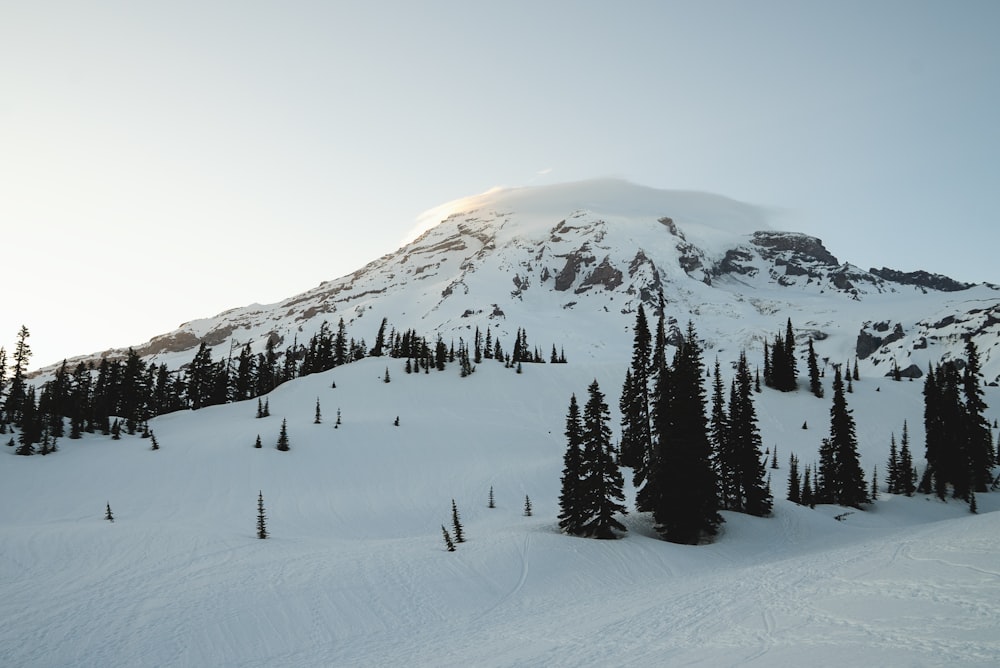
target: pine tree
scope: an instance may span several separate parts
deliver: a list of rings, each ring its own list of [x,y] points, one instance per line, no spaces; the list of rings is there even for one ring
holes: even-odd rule
[[[869,497],[871,501],[876,501],[878,498],[878,485],[877,470],[877,466],[875,466],[872,473],[871,486],[870,496]]]
[[[488,508],[492,509],[496,507],[493,488],[492,484],[489,490],[488,501]]]
[[[620,402],[621,416],[621,465],[632,468],[635,484],[640,484],[644,478],[651,445],[651,436],[649,406],[649,377],[651,358],[651,338],[642,304],[638,307],[634,329],[633,350],[631,364],[627,371]]]
[[[765,482],[765,468],[762,460],[761,441],[752,396],[752,383],[745,354],[741,352],[737,368],[734,399],[730,407],[730,437],[733,442],[734,460],[731,465],[737,472],[737,495],[736,504],[732,509],[758,516],[764,516],[770,514],[773,501],[767,490]]]
[[[256,440],[253,447],[258,449],[262,448],[262,443],[260,435],[258,434],[256,438]]]
[[[814,350],[813,338],[811,336],[808,341],[808,358],[807,360],[810,390],[813,395],[819,398],[823,397],[824,393],[820,378],[816,354]]]
[[[814,508],[816,501],[811,480],[811,472],[810,467],[806,466],[804,472],[802,489],[801,494],[801,504],[809,507]]]
[[[110,522],[114,523],[114,517],[111,510],[109,502],[106,502],[106,513],[104,519]]]
[[[445,526],[441,524],[441,527],[447,551],[452,552],[456,551],[456,548],[451,536]]]
[[[897,493],[902,493],[908,496],[912,496],[916,491],[916,473],[913,465],[911,452],[909,446],[909,440],[907,423],[904,421],[900,447],[898,477],[896,484]]]
[[[151,432],[150,431],[151,446],[151,450],[159,450],[159,444],[156,438],[155,433]]]
[[[776,444],[772,452],[771,469],[777,469],[779,468],[777,456],[778,450]]]
[[[897,487],[900,477],[900,464],[896,441],[894,433],[891,433],[890,453],[887,467],[888,471],[886,479],[887,487],[887,492],[891,494],[898,493]]]
[[[265,400],[263,412],[263,417],[268,417],[270,416],[269,405],[269,398],[266,398]]]
[[[689,323],[686,337],[677,349],[672,367],[661,366],[654,396],[655,411],[654,415],[655,439],[650,475],[636,498],[640,510],[652,510],[655,529],[665,540],[685,544],[697,544],[703,536],[715,534],[722,519],[718,512],[719,504],[717,485],[712,464],[702,383],[701,350],[693,325]]]
[[[335,428],[339,428],[342,423],[341,414],[341,410],[338,406],[337,410],[335,422]],[[397,417],[395,426],[398,426],[398,417]]]
[[[320,402],[319,398],[317,396],[315,408],[314,424],[319,424],[322,422]]]
[[[834,395],[830,412],[831,422],[829,443],[833,454],[833,470],[821,470],[820,474],[823,480],[823,495],[834,503],[857,508],[869,500],[863,473],[860,467],[854,422],[844,396],[844,386],[839,367],[836,367],[833,385]]]
[[[993,480],[991,470],[996,461],[989,424],[984,415],[987,407],[983,399],[983,391],[980,385],[981,369],[978,350],[971,336],[966,342],[966,365],[963,372],[963,394],[965,402],[965,430],[968,438],[967,453],[972,487],[975,492],[987,492]]]
[[[280,451],[289,451],[290,449],[289,440],[287,432],[287,420],[283,418],[282,424],[276,448]]]
[[[600,390],[598,383],[595,379],[588,388],[588,401],[583,410],[582,423],[582,433],[581,498],[586,517],[581,529],[583,535],[601,539],[612,539],[617,537],[613,531],[626,531],[625,526],[614,517],[616,513],[628,513],[624,505],[623,480],[620,470],[616,464],[611,439],[611,431],[608,425],[610,418],[608,407]]]
[[[737,470],[735,466],[735,454],[732,448],[733,442],[730,436],[730,427],[729,416],[727,412],[719,361],[716,359],[713,373],[712,396],[712,408],[709,423],[709,434],[713,450],[713,462],[719,490],[720,508],[728,509],[736,505],[738,496]],[[735,383],[731,390],[731,405],[735,400]]]
[[[532,505],[530,499],[528,495],[525,496],[524,513],[525,516],[532,516]]]
[[[384,373],[383,382],[387,384],[391,382],[389,371],[387,366]]]
[[[580,535],[587,517],[582,481],[583,475],[583,454],[581,449],[583,442],[583,426],[575,394],[571,397],[566,419],[565,435],[567,439],[567,446],[564,456],[564,467],[561,480],[559,527],[565,534]]]
[[[786,497],[788,501],[798,504],[802,503],[802,494],[798,468],[798,459],[793,453],[790,457],[789,468],[789,473],[787,487],[787,493]]]
[[[258,511],[257,518],[257,537],[260,539],[264,539],[268,538],[268,534],[266,526],[266,518],[264,504],[262,496],[262,491],[259,492],[257,507]]]
[[[465,542],[463,526],[460,521],[456,503],[454,499],[452,499],[452,524],[456,542],[461,543]]]

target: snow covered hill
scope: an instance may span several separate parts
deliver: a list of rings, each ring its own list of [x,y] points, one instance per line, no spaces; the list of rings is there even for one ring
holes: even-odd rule
[[[773,518],[754,518],[726,512],[722,532],[711,546],[679,546],[657,539],[647,515],[627,515],[628,535],[616,542],[561,536],[555,523],[568,399],[597,378],[614,407],[624,367],[604,362],[528,365],[520,375],[493,361],[462,379],[454,365],[444,372],[405,374],[402,360],[368,359],[283,384],[267,397],[272,417],[257,419],[255,400],[165,415],[150,422],[161,446],[155,453],[140,437],[87,436],[46,457],[17,457],[0,451],[0,616],[0,664],[7,666],[527,666],[688,665],[721,666],[996,666],[1000,656],[1000,494],[979,495],[980,515],[970,515],[965,503],[885,495],[866,512],[821,506],[813,510],[782,501],[789,454],[811,463],[829,426],[829,402],[801,392],[790,395],[767,390],[755,397],[765,446],[778,449],[780,469],[770,471],[777,499]],[[885,465],[891,435],[908,419],[914,444],[921,443],[921,384],[862,377],[848,401],[855,412],[864,469]],[[447,553],[439,526],[450,525],[454,498],[469,540]],[[257,493],[262,491],[271,538],[255,538]],[[274,448],[282,419],[287,420],[291,451]],[[988,387],[987,403],[1000,407],[1000,392]],[[523,516],[525,495],[532,499],[533,516]],[[317,398],[322,406],[322,424],[313,424]],[[491,487],[498,507],[486,507]],[[106,502],[116,521],[103,520]],[[260,433],[264,448],[251,447]]]
[[[520,327],[546,346],[556,331],[570,358],[614,356],[607,346],[631,326],[639,303],[655,313],[663,296],[668,317],[681,326],[692,318],[709,346],[731,362],[743,347],[751,351],[793,319],[801,345],[813,335],[820,355],[838,363],[857,358],[868,373],[887,374],[894,364],[926,370],[928,364],[963,354],[963,337],[974,336],[980,349],[986,378],[992,383],[1000,379],[1000,291],[993,285],[966,285],[926,272],[905,273],[887,269],[865,271],[837,259],[814,237],[771,229],[769,212],[716,195],[694,192],[657,190],[615,180],[598,180],[543,187],[498,190],[442,205],[428,217],[432,225],[414,241],[350,274],[273,305],[250,305],[187,323],[134,349],[147,360],[175,368],[190,362],[200,342],[208,343],[217,359],[248,343],[259,353],[270,338],[279,350],[313,335],[325,320],[333,327],[342,317],[353,335],[371,341],[383,317],[399,331],[411,328],[429,337],[470,341],[476,327],[509,341]],[[125,354],[121,349],[79,359]]]
[[[882,470],[906,422],[918,466],[923,467],[923,382],[888,381],[889,370],[962,356],[965,336],[976,338],[988,382],[1000,379],[1000,292],[992,285],[965,286],[933,274],[859,269],[832,256],[817,238],[774,229],[766,212],[719,196],[645,189],[621,181],[604,180],[540,188],[495,191],[442,206],[418,239],[352,273],[277,304],[248,306],[187,324],[136,349],[149,360],[178,369],[204,341],[219,359],[236,345],[305,342],[322,324],[343,318],[352,336],[372,341],[383,317],[395,328],[470,342],[476,327],[509,344],[520,327],[534,345],[563,347],[569,364],[525,364],[522,374],[487,359],[464,379],[456,368],[407,375],[402,358],[372,357],[287,382],[265,396],[272,416],[256,419],[256,400],[164,414],[149,421],[161,448],[140,437],[63,439],[52,456],[18,457],[0,448],[0,666],[561,666],[658,665],[749,666],[997,666],[1000,657],[1000,493],[980,494],[977,516],[962,502],[885,494],[865,512],[830,506],[808,509],[784,501],[790,454],[811,465],[829,429],[830,399],[766,389],[754,399],[764,445],[780,464],[769,472],[776,505],[770,519],[727,513],[720,535],[709,545],[683,546],[660,541],[628,488],[627,536],[614,542],[560,535],[556,521],[567,405],[597,378],[618,426],[618,400],[630,354],[636,309],[663,309],[673,328],[693,320],[710,366],[718,357],[727,381],[741,349],[758,365],[763,344],[792,320],[800,352],[811,337],[824,366],[858,359],[860,375],[847,399],[854,415],[863,471]],[[455,500],[469,540],[447,553],[441,534]],[[263,496],[271,538],[255,538],[257,493]],[[985,387],[990,425],[1000,418],[1000,386]],[[287,421],[291,451],[275,449],[282,420]]]

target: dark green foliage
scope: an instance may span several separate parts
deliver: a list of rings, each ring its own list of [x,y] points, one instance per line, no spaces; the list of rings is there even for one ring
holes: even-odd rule
[[[729,426],[729,437],[732,443],[731,447],[732,459],[729,466],[735,473],[736,495],[732,509],[758,516],[769,515],[772,507],[772,499],[767,489],[765,471],[761,450],[761,442],[752,395],[752,382],[745,354],[741,353],[738,364],[733,399],[730,405]]]
[[[810,467],[807,466],[804,471],[801,495],[801,504],[810,507],[815,507],[816,499],[814,494],[813,487],[811,480],[812,477]]]
[[[532,505],[530,499],[528,495],[525,496],[524,511],[524,516],[532,516]]]
[[[452,552],[456,551],[456,548],[451,536],[445,526],[441,524],[441,528],[447,551]]]
[[[825,395],[821,383],[816,354],[814,350],[813,338],[811,336],[808,341],[808,357],[807,361],[810,391],[816,397],[821,398]]]
[[[465,542],[464,531],[460,519],[455,500],[453,498],[451,503],[452,507],[452,524],[455,536],[455,540],[457,543],[461,543]]]
[[[588,400],[583,410],[582,423],[582,450],[581,483],[582,499],[587,517],[581,529],[582,535],[601,539],[617,538],[615,531],[626,531],[625,526],[614,517],[619,513],[624,514],[628,511],[624,505],[623,480],[620,470],[615,463],[615,455],[611,440],[609,409],[595,379],[588,388]]]
[[[257,518],[257,523],[256,528],[258,539],[264,539],[268,538],[268,533],[266,525],[266,517],[262,495],[262,491],[259,493],[257,507],[258,511]]]
[[[495,504],[494,493],[493,486],[491,486],[489,491],[488,500],[488,508],[492,509],[496,507]]]
[[[798,458],[792,453],[789,463],[789,470],[786,499],[797,504],[802,504],[802,492],[798,466],[799,464]]]
[[[722,519],[718,512],[719,504],[715,474],[712,464],[702,380],[701,350],[693,325],[689,323],[686,337],[677,349],[671,369],[664,366],[659,370],[653,401],[654,444],[649,477],[636,498],[640,510],[652,510],[655,529],[667,541],[686,544],[697,544],[703,537],[715,534]]]
[[[262,447],[262,442],[259,433],[256,437],[256,439],[253,447],[257,449],[263,448]]]
[[[388,367],[386,367],[384,373],[383,382],[387,384],[391,382],[391,380]]]
[[[636,317],[631,365],[627,371],[619,404],[622,417],[621,421],[620,464],[633,469],[633,481],[638,485],[643,481],[652,446],[649,409],[649,392],[651,352],[651,339],[643,307],[640,303]]]
[[[709,423],[710,439],[713,450],[713,461],[719,492],[720,507],[725,509],[736,506],[738,495],[737,469],[733,466],[736,458],[731,437],[729,418],[725,398],[725,388],[722,380],[719,362],[716,358],[713,374],[712,397],[712,409]],[[735,402],[735,384],[732,384],[730,392],[731,396],[730,403]]]
[[[835,370],[833,386],[834,396],[830,412],[831,422],[829,439],[825,439],[820,452],[820,468],[818,476],[821,483],[818,501],[859,508],[869,501],[868,489],[860,466],[855,431],[855,424],[844,395],[844,384],[839,365]]]
[[[287,420],[283,418],[282,424],[276,447],[279,451],[290,451],[290,446],[287,430]]]
[[[106,513],[104,519],[110,522],[114,523],[114,517],[108,501],[106,504]]]
[[[319,424],[322,422],[322,418],[320,402],[319,398],[317,396],[315,407],[314,424]]]

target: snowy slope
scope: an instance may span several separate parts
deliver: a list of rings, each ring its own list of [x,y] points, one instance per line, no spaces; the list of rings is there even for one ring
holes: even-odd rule
[[[681,327],[692,318],[710,346],[727,360],[735,359],[740,349],[757,350],[791,318],[803,345],[810,334],[816,339],[818,354],[836,362],[857,358],[868,373],[886,374],[894,363],[926,369],[928,363],[963,354],[964,336],[974,337],[983,353],[984,374],[990,382],[1000,379],[1000,357],[992,354],[1000,338],[1000,290],[990,285],[968,286],[922,272],[865,271],[832,256],[815,237],[773,230],[773,216],[767,211],[717,195],[651,189],[616,180],[595,180],[544,187],[497,190],[446,204],[427,214],[428,228],[413,241],[354,272],[276,304],[247,306],[193,321],[135,348],[144,358],[176,368],[190,362],[201,341],[212,347],[215,359],[249,343],[259,353],[270,338],[279,350],[308,340],[326,320],[332,327],[343,317],[351,336],[372,341],[383,317],[399,331],[412,328],[432,339],[439,333],[448,341],[471,340],[476,327],[509,341],[520,327],[546,352],[551,343],[563,344],[570,358],[601,358],[613,353],[605,344],[630,328],[640,303],[655,312],[663,296],[667,316]],[[898,327],[901,335],[882,343]]]
[[[1000,653],[1000,493],[979,496],[981,515],[970,515],[964,503],[884,496],[871,510],[834,519],[844,508],[806,509],[777,500],[772,519],[727,514],[722,533],[711,546],[678,546],[656,539],[648,516],[629,514],[625,539],[605,542],[566,537],[555,530],[564,416],[571,392],[580,396],[597,377],[614,411],[624,367],[610,362],[528,365],[521,375],[490,361],[462,380],[457,369],[407,376],[400,360],[370,359],[284,384],[268,397],[272,417],[255,420],[256,401],[170,414],[151,421],[161,449],[138,437],[63,440],[58,454],[24,458],[0,451],[0,617],[0,666],[578,666],[645,665],[838,666],[855,663],[884,666],[996,666]],[[886,461],[890,436],[908,419],[914,448],[921,453],[921,382],[895,383],[865,375],[850,396],[866,471]],[[782,498],[790,452],[810,463],[828,429],[829,402],[804,393],[785,395],[767,390],[755,397],[765,446],[778,448],[781,469],[771,470],[776,497]],[[454,497],[469,539],[454,553],[445,552],[439,525],[448,524]],[[257,491],[263,492],[272,537],[262,542],[254,537]],[[273,448],[283,418],[287,418],[292,450],[283,454]],[[323,424],[312,424],[317,397],[322,404]],[[106,501],[117,515],[114,524],[102,520]],[[536,513],[523,517],[524,495],[530,496]],[[998,406],[1000,392],[989,387],[987,403]],[[491,485],[499,507],[485,507]],[[258,433],[266,447],[251,448]]]

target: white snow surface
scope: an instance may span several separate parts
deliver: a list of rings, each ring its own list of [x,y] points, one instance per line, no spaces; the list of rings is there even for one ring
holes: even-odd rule
[[[140,437],[61,439],[59,453],[21,458],[0,448],[0,665],[7,666],[728,666],[998,666],[1000,658],[1000,494],[982,494],[976,516],[962,502],[884,495],[865,512],[824,505],[812,510],[783,501],[789,454],[810,465],[829,426],[829,399],[769,391],[754,396],[765,446],[778,449],[779,470],[770,470],[776,501],[773,518],[754,518],[726,512],[722,532],[710,545],[678,546],[657,539],[647,515],[630,512],[622,540],[598,541],[560,535],[556,519],[566,409],[572,392],[584,403],[588,383],[597,378],[618,424],[617,402],[630,340],[627,331],[606,344],[627,351],[608,363],[589,358],[564,365],[526,365],[520,375],[488,359],[463,380],[454,364],[444,372],[406,375],[402,360],[372,358],[284,384],[267,397],[272,417],[256,420],[256,400],[161,416],[150,423],[162,448],[154,453]],[[854,411],[864,470],[884,469],[892,432],[898,441],[905,418],[916,457],[923,453],[921,384],[864,375],[846,398]],[[456,500],[468,541],[446,552],[440,526],[451,527],[451,499]],[[257,492],[263,493],[271,538],[255,538]],[[288,421],[291,452],[274,449],[282,418]],[[987,404],[996,407],[1000,392],[987,387]],[[531,498],[534,516],[523,516],[525,494]],[[312,424],[318,397],[324,421]],[[486,508],[491,485],[498,507]],[[116,521],[102,519],[109,502]],[[258,433],[265,447],[251,447]]]

